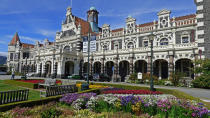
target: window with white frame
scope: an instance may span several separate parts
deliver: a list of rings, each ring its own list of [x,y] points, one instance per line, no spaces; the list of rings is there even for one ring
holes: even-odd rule
[[[160,45],[163,46],[164,45],[168,45],[169,43],[168,39],[166,38],[162,38],[160,41]]]
[[[131,42],[130,41],[127,45],[127,47],[128,49],[133,48],[134,48],[134,44]]]
[[[149,45],[149,40],[144,40],[143,43],[143,47],[148,47]]]
[[[189,37],[188,35],[184,35],[183,37],[182,35],[181,42],[182,44],[189,43],[190,42]]]

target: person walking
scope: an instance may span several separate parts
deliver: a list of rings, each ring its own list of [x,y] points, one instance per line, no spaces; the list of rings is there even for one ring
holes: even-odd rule
[[[14,80],[15,76],[14,68],[13,70],[12,68],[12,73],[11,80]]]

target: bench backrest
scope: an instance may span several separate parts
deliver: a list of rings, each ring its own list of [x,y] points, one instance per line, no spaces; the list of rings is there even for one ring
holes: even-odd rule
[[[0,105],[3,104],[5,104],[15,102],[28,100],[29,90],[30,89],[26,89],[24,90],[20,90],[10,91],[0,92]]]
[[[46,97],[60,95],[68,93],[73,93],[78,91],[77,87],[75,86],[77,85],[62,85],[60,86],[52,86],[46,87]]]

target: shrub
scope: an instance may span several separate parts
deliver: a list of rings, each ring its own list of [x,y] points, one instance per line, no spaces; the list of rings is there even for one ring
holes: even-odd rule
[[[151,78],[149,73],[143,73],[143,78],[142,79],[144,83],[149,82],[150,82],[150,78]],[[152,77],[154,81],[158,81],[158,77],[154,75]]]
[[[197,63],[195,64],[200,66],[197,66],[196,65],[194,72],[195,70],[195,73],[200,75],[201,76],[197,76],[195,80],[192,81],[192,83],[194,87],[203,88],[210,88],[210,59],[206,59],[204,60],[199,60],[194,63]]]
[[[198,77],[196,77],[196,79],[192,81],[193,86],[199,88],[205,88],[210,89],[210,76],[202,75]]]
[[[181,79],[181,78],[185,76],[185,74],[180,72],[174,72],[176,73],[171,73],[169,79],[170,77],[170,80],[174,86],[178,86]]]

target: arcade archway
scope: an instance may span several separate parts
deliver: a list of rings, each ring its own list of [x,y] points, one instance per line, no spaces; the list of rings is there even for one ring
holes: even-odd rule
[[[159,78],[160,79],[167,79],[168,77],[168,62],[167,61],[162,59],[159,59],[154,62],[153,74]]]
[[[73,74],[74,74],[74,63],[71,61],[67,61],[65,64],[65,77],[70,76]]]
[[[135,62],[135,66],[134,69],[135,67],[135,72],[138,73],[139,72],[143,73],[147,73],[147,62],[143,60],[139,60]]]
[[[114,62],[110,61],[106,62],[105,66],[105,70],[106,74],[110,77],[112,77],[113,73]]]
[[[51,67],[52,64],[49,60],[47,63],[46,61],[45,67],[46,77],[50,77],[51,76],[51,72],[52,68]]]
[[[129,75],[129,62],[127,61],[121,61],[119,64],[119,74],[121,77],[121,81],[124,82],[126,76]]]
[[[95,62],[93,68],[93,72],[99,74],[101,73],[101,63],[99,62]]]
[[[175,64],[175,70],[176,72],[180,72],[184,74],[185,77],[189,77],[194,78],[194,75],[191,69],[194,67],[192,61],[189,59],[180,59],[176,61]]]

